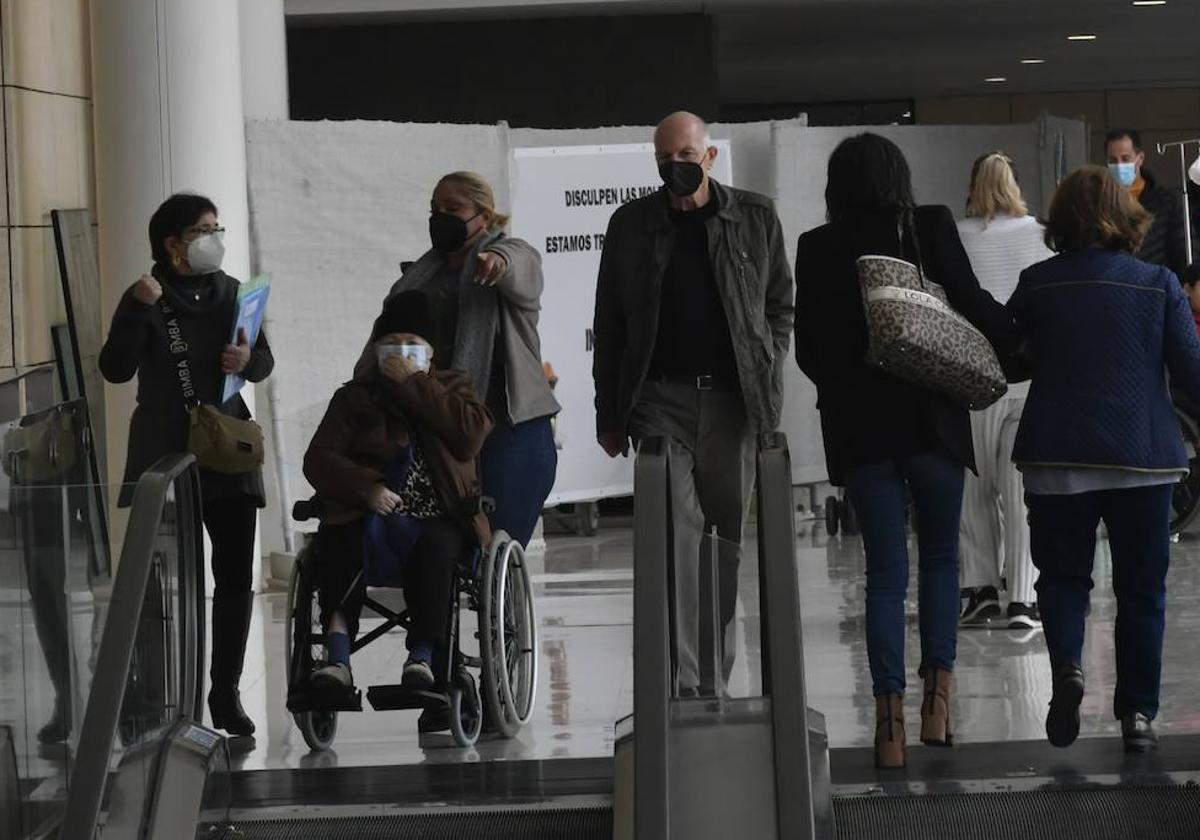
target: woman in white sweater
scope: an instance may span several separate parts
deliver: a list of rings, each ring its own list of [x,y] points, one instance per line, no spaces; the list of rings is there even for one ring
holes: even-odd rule
[[[984,625],[1002,616],[1000,593],[1002,577],[1007,579],[1009,600],[1005,618],[1010,629],[1031,629],[1041,626],[1034,589],[1035,575],[1030,554],[1029,533],[1021,478],[1010,458],[1025,399],[1027,384],[1011,386],[1007,395],[991,407],[971,415],[978,478],[968,474],[961,525],[961,582],[965,604],[960,622],[965,626]],[[1000,302],[1008,300],[1023,269],[1054,256],[1045,244],[1043,227],[1028,211],[1020,192],[1013,163],[1003,152],[993,152],[976,159],[972,171],[966,219],[958,223],[959,234],[981,286]]]

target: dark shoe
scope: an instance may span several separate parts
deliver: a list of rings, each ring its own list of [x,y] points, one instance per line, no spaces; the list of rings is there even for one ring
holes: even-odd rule
[[[413,690],[431,690],[435,683],[434,675],[429,663],[421,660],[409,659],[403,667],[401,683],[403,687]]]
[[[212,662],[210,670],[211,689],[207,699],[215,728],[222,729],[235,736],[246,736],[255,733],[254,724],[241,706],[238,687],[243,667],[247,637],[250,624],[254,596],[252,592],[231,592],[219,590],[214,593],[212,620]]]
[[[1121,727],[1125,753],[1144,753],[1155,749],[1158,744],[1158,739],[1150,719],[1141,712],[1135,712],[1125,716],[1121,720]]]
[[[678,689],[678,697],[681,699],[692,699],[700,697],[700,690],[696,687],[686,686]]]
[[[904,768],[906,761],[906,756],[903,693],[894,693],[876,697],[877,719],[875,737],[875,767],[882,769]]]
[[[1055,668],[1052,697],[1045,724],[1045,728],[1048,740],[1054,746],[1062,748],[1070,746],[1078,736],[1080,725],[1079,709],[1084,693],[1084,674],[1078,665],[1068,664]]]
[[[952,746],[953,740],[950,723],[949,702],[952,689],[952,673],[943,669],[932,668],[923,674],[925,686],[921,714],[921,743],[932,746]]]
[[[208,696],[208,703],[214,728],[222,729],[234,736],[248,736],[253,734],[257,729],[242,707],[238,690],[231,687],[213,687]]]
[[[1007,609],[1008,629],[1021,630],[1037,629],[1042,627],[1042,622],[1037,604],[1028,604],[1014,601],[1009,604]]]
[[[57,744],[66,741],[70,734],[71,728],[71,723],[69,715],[61,704],[56,704],[54,713],[50,720],[37,732],[37,740],[44,745]]]
[[[353,687],[352,673],[349,665],[342,663],[334,663],[322,667],[313,672],[311,679],[314,684],[338,688],[349,688]]]
[[[964,626],[985,626],[991,619],[998,618],[1002,613],[997,589],[992,585],[983,587],[963,590],[963,594],[967,601],[960,617],[960,624]]]

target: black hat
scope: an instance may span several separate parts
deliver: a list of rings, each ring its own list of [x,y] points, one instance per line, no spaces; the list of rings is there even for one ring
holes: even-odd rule
[[[432,324],[427,297],[422,291],[410,290],[389,298],[385,303],[383,310],[374,323],[371,340],[376,341],[386,335],[401,333],[413,334],[432,341]]]

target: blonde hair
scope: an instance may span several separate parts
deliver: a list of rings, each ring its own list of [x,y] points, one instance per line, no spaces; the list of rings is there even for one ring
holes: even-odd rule
[[[1005,153],[997,151],[980,157],[976,160],[972,169],[970,191],[966,212],[967,217],[982,218],[987,221],[1004,212],[1014,216],[1024,216],[1028,214],[1028,208],[1022,197],[1012,160]]]
[[[508,224],[510,217],[497,211],[495,207],[495,199],[493,189],[483,176],[473,171],[457,171],[445,175],[438,181],[437,188],[446,183],[452,183],[461,187],[464,194],[478,209],[486,213],[489,220],[488,227],[493,230],[503,228]]]

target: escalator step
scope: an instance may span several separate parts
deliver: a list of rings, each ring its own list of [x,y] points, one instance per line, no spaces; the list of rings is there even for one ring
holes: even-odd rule
[[[570,809],[529,809],[483,810],[466,812],[294,820],[249,821],[237,825],[238,837],[244,840],[308,840],[315,837],[324,840],[611,840],[613,833],[613,815],[610,807],[591,807]],[[212,837],[206,830],[202,830],[203,837]]]
[[[1194,785],[1174,786],[974,793],[962,794],[834,797],[837,840],[929,840],[936,837],[957,840],[995,840],[1000,837],[1012,837],[1024,840],[1063,840],[1070,837],[1091,840],[1129,840],[1133,838],[1153,838],[1157,840],[1196,840],[1200,835],[1200,787]]]

